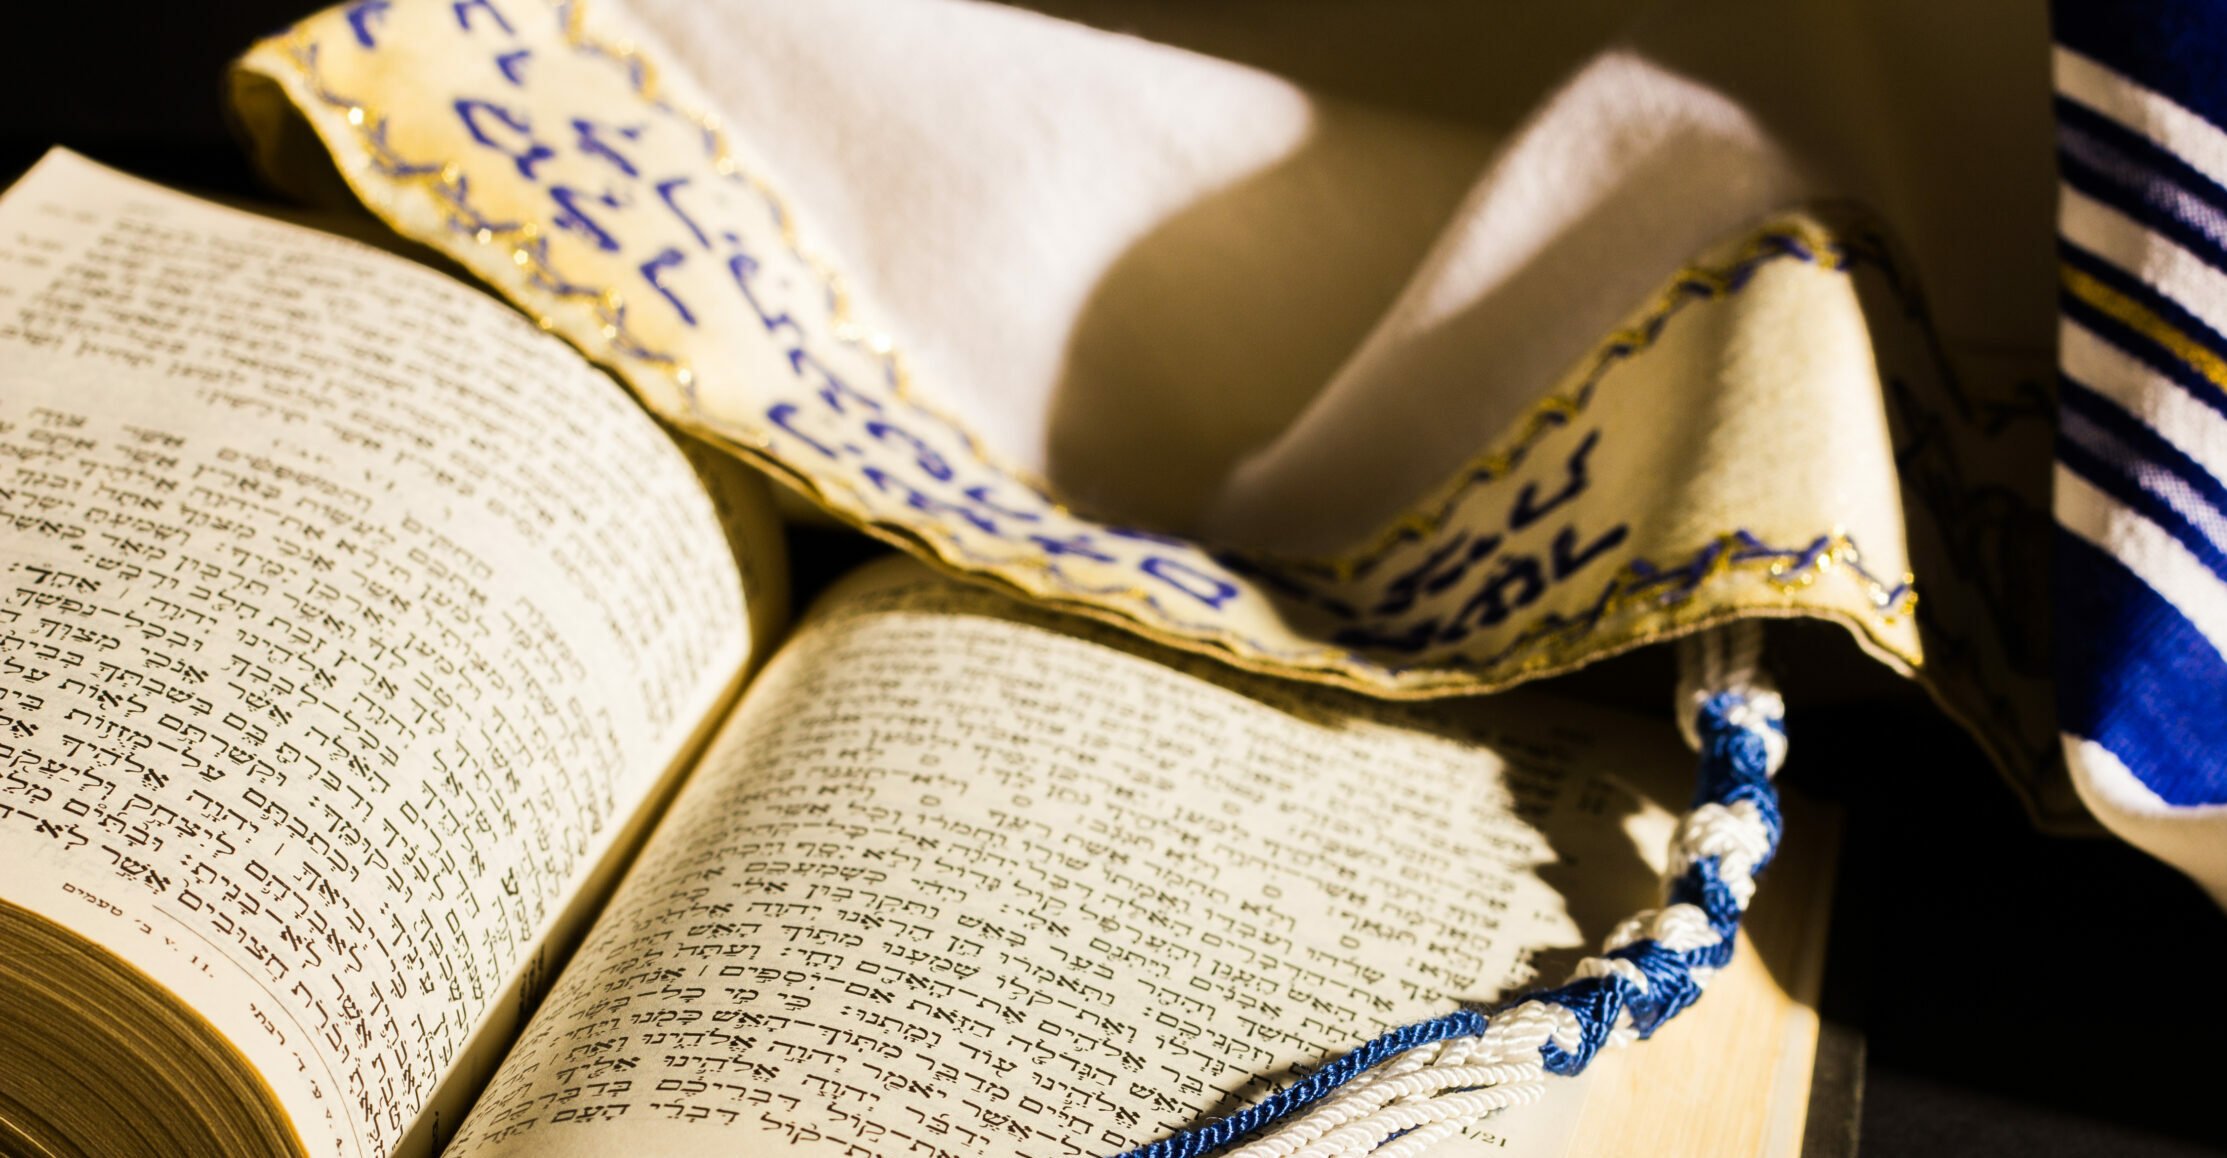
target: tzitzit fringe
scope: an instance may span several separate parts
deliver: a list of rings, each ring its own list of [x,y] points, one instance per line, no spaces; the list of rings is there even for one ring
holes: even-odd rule
[[[1538,1099],[1548,1075],[1576,1075],[1602,1049],[1645,1037],[1693,1002],[1732,955],[1738,924],[1781,837],[1781,817],[1772,781],[1786,754],[1783,701],[1759,670],[1761,628],[1745,622],[1682,640],[1677,700],[1681,730],[1700,757],[1694,807],[1681,818],[1670,847],[1662,907],[1635,914],[1612,931],[1599,955],[1582,960],[1565,983],[1494,1011],[1467,1009],[1390,1031],[1238,1113],[1130,1151],[1122,1158],[1196,1158],[1239,1144],[1228,1158],[1412,1157],[1500,1109]]]

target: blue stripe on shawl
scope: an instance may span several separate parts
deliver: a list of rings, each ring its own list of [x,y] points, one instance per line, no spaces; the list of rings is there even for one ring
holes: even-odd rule
[[[2227,486],[2166,436],[2112,400],[2067,377],[2060,376],[2060,404],[2064,411],[2098,428],[2138,460],[2183,488],[2188,496],[2211,508],[2223,521],[2227,521]]]
[[[2227,339],[2177,301],[2135,275],[2069,240],[2059,237],[2059,253],[2062,261],[2133,300],[2194,342],[2205,347],[2214,355],[2227,361]],[[2059,296],[2069,300],[2078,300],[2068,293]],[[2220,387],[2211,386],[2215,394]]]
[[[2203,530],[2158,496],[2143,487],[2125,464],[2100,454],[2060,433],[2056,443],[2057,460],[2122,506],[2149,520],[2174,538],[2223,583],[2227,583],[2227,554]]]
[[[2218,269],[2227,270],[2227,191],[2143,138],[2069,100],[2058,100],[2058,167],[2065,182],[2089,197],[2113,207]]]
[[[2190,396],[2227,418],[2227,393],[2170,351],[2081,299],[2065,293],[2060,298],[2060,308],[2064,316],[2097,336],[2101,340],[2141,362],[2150,369],[2177,385]]]
[[[2054,36],[2059,43],[2110,68],[2129,80],[2159,93],[2216,125],[2227,126],[2227,68],[2222,67],[2223,46],[2227,46],[2227,6],[2207,0],[2118,0],[2112,3],[2084,3],[2077,0],[2060,0],[2052,5]]]
[[[2094,741],[2110,751],[2144,784],[2170,805],[2191,806],[2227,803],[2227,712],[2219,701],[2219,690],[2227,687],[2227,661],[2185,616],[2115,557],[2061,528],[2057,534],[2054,607],[2059,725],[2064,731]]]

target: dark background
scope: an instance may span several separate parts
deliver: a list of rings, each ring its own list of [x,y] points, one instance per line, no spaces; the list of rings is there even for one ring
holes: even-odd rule
[[[1867,1042],[1861,1119],[1862,1153],[1870,1158],[1910,1155],[2105,1156],[2131,1158],[2227,1153],[2227,918],[2180,876],[2116,842],[2039,837],[1970,741],[1926,707],[1902,702],[1805,712],[1795,704],[1790,783],[1842,804],[1848,819],[1823,1009],[1827,1019],[1858,1028]],[[219,81],[230,56],[311,6],[287,0],[126,4],[43,0],[10,6],[7,68],[0,69],[0,170],[11,176],[56,143],[153,179],[219,192],[260,194],[222,120]],[[801,545],[805,557],[858,550],[821,541]]]

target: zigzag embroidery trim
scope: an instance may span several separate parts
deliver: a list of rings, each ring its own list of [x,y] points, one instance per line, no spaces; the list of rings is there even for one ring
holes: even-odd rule
[[[1781,589],[1796,589],[1829,572],[1858,583],[1879,624],[1893,624],[1915,601],[1911,576],[1871,575],[1859,565],[1855,543],[1837,530],[1803,545],[1766,543],[1736,528],[1678,561],[1633,557],[1595,601],[1572,616],[1547,615],[1502,648],[1485,655],[1454,654],[1413,664],[1392,650],[1329,640],[1282,643],[1184,614],[1144,586],[1090,584],[1035,545],[987,551],[927,526],[875,522],[866,529],[952,570],[1002,582],[1020,594],[1248,667],[1268,666],[1376,692],[1403,685],[1426,693],[1475,686],[1466,674],[1493,683],[1523,679],[1576,663],[1614,612],[1675,604],[1734,570],[1765,570]],[[1742,291],[1764,267],[1785,260],[1843,272],[1871,268],[1912,314],[1920,309],[1913,291],[1868,225],[1773,224],[1757,231],[1721,264],[1685,268],[1665,286],[1640,318],[1606,338],[1577,387],[1534,404],[1512,441],[1468,464],[1411,514],[1389,526],[1371,550],[1333,564],[1222,555],[1216,562],[1259,583],[1261,594],[1320,608],[1337,602],[1311,583],[1369,569],[1443,520],[1475,488],[1502,479],[1535,442],[1585,410],[1601,377],[1652,347],[1675,316],[1696,302],[1719,300]],[[629,303],[616,289],[580,281],[558,269],[546,222],[493,216],[477,203],[462,167],[452,162],[405,155],[391,139],[391,113],[335,87],[322,65],[324,47],[304,24],[278,37],[275,45],[315,104],[342,120],[372,173],[396,187],[421,191],[451,234],[507,254],[540,293],[590,309],[608,365],[648,365],[670,378],[691,409],[695,430],[826,501],[843,488],[765,453],[763,430],[707,418],[697,404],[697,373],[675,352],[652,347],[628,322]],[[587,0],[550,0],[548,10],[566,47],[618,67],[644,106],[678,119],[697,134],[714,173],[763,201],[779,225],[781,246],[825,287],[834,312],[830,336],[881,364],[892,396],[954,432],[975,458],[996,467],[1056,511],[1066,511],[1034,478],[991,455],[965,425],[919,396],[895,341],[854,314],[842,280],[830,264],[805,246],[787,204],[767,180],[743,166],[716,115],[674,101],[641,46],[602,40],[588,27]],[[360,0],[348,8],[347,25],[357,43],[370,48],[389,0]],[[532,302],[523,302],[544,330],[559,327]],[[382,197],[358,188],[366,204],[381,213]]]

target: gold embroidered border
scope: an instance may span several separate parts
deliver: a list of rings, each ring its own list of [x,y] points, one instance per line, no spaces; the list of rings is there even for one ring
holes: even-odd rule
[[[1399,698],[1489,691],[1745,614],[1810,615],[1842,621],[1872,651],[1898,668],[1915,669],[1921,659],[1876,629],[1895,626],[1916,604],[1909,576],[1892,586],[1862,571],[1855,542],[1835,531],[1824,550],[1776,550],[1744,558],[1721,547],[1742,537],[1731,532],[1695,554],[1716,553],[1707,571],[1665,604],[1643,571],[1663,572],[1643,560],[1628,564],[1607,584],[1596,611],[1579,620],[1537,623],[1490,660],[1455,655],[1426,666],[1394,667],[1337,647],[1277,648],[1227,628],[1183,623],[1142,587],[1081,587],[1039,554],[986,557],[928,526],[870,523],[830,500],[823,483],[770,456],[764,429],[709,420],[696,402],[694,371],[684,360],[640,342],[626,323],[626,301],[616,290],[568,282],[551,263],[547,236],[535,221],[501,225],[479,216],[466,201],[457,165],[421,165],[396,156],[385,146],[385,115],[328,88],[317,66],[317,43],[304,26],[277,39],[308,93],[340,115],[387,180],[420,186],[447,215],[450,227],[482,245],[507,244],[512,260],[543,293],[590,303],[614,363],[655,366],[669,377],[691,410],[687,424],[761,466],[854,525],[951,571],[1247,669],[1305,677]],[[1504,477],[1530,446],[1586,409],[1595,381],[1616,363],[1652,345],[1672,316],[1692,301],[1720,299],[1740,290],[1755,267],[1778,258],[1804,258],[1836,272],[1850,268],[1848,241],[1823,228],[1801,223],[1760,229],[1728,265],[1685,269],[1661,291],[1648,311],[1595,347],[1582,388],[1535,402],[1503,445],[1472,460],[1417,510],[1391,523],[1369,544],[1326,562],[1264,559],[1267,564],[1350,577],[1406,540],[1436,530],[1468,491]],[[762,176],[745,170],[730,147],[718,115],[679,105],[663,95],[657,66],[635,44],[600,40],[588,30],[585,0],[552,0],[568,46],[622,66],[642,100],[684,119],[704,134],[715,171],[742,181],[774,209],[784,246],[818,278],[830,298],[834,339],[864,351],[887,366],[894,397],[948,428],[979,461],[1028,488],[1057,513],[1072,515],[1031,474],[1003,461],[963,424],[918,395],[905,358],[891,337],[859,318],[840,272],[804,245],[785,200]],[[1876,623],[1832,608],[1794,605],[1786,596],[1830,574],[1855,581]],[[1739,578],[1758,578],[1773,598],[1716,603],[1704,612],[1689,612],[1700,594]],[[342,175],[365,205],[400,234],[413,235],[383,198],[342,165]],[[1116,599],[1151,607],[1167,620],[1157,625],[1133,611],[1096,601]],[[1652,629],[1617,628],[1616,622],[1651,611],[1664,620]],[[1047,582],[1054,590],[1035,588],[998,568],[1012,568]],[[559,329],[550,315],[521,301],[544,330]]]

